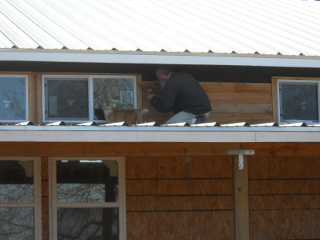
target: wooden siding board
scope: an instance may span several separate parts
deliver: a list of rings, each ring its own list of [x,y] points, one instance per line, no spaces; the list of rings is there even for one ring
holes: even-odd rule
[[[236,122],[241,122],[243,121],[255,123],[259,122],[269,122],[273,120],[273,115],[272,111],[273,107],[272,98],[271,84],[253,83],[232,83],[200,82],[207,93],[212,105],[212,112],[207,121],[216,121],[221,123]],[[146,108],[150,111],[144,115],[144,121],[155,121],[161,123],[165,122],[173,113],[160,113],[151,106],[145,94],[142,96],[143,108]],[[159,87],[157,83],[153,81],[151,82],[142,81],[142,88],[152,87],[157,94],[159,91]]]
[[[233,229],[232,165],[231,157],[218,156],[214,157],[210,156],[199,157],[182,155],[178,156],[130,157],[126,158],[126,184],[127,188],[126,193],[126,198],[127,216],[129,216],[127,223],[128,239],[137,239],[137,235],[134,228],[130,224],[136,226],[131,217],[133,215],[140,219],[136,220],[143,225],[138,226],[138,234],[144,228],[148,228],[142,233],[143,237],[147,234],[153,238],[145,238],[147,239],[190,239],[190,234],[195,237],[191,239],[232,239]],[[158,232],[158,238],[153,234]],[[187,238],[180,238],[185,235]]]
[[[320,157],[306,157],[292,156],[288,157],[280,156],[276,157],[262,156],[249,156],[249,180],[262,179],[298,179],[300,178],[305,179],[320,178]]]
[[[138,212],[143,211],[150,212],[159,210],[158,197],[156,196],[128,196],[127,194],[126,199],[126,211],[129,212]]]
[[[320,239],[320,234],[319,226],[320,220],[319,214],[320,208],[320,160],[319,156],[296,156],[252,156],[248,157],[249,175],[249,200],[250,222],[250,239]],[[289,145],[290,155],[297,151],[293,147],[294,145]],[[296,149],[300,150],[302,146],[298,145]],[[272,146],[278,147],[278,144]]]
[[[320,194],[320,175],[318,179],[289,179],[275,180],[271,179],[267,180],[251,180],[249,184],[250,191],[249,194],[264,194],[268,195],[277,194]]]
[[[157,195],[158,193],[158,188],[159,182],[157,179],[137,180],[127,179],[126,184],[126,189],[127,195]]]
[[[227,194],[232,195],[232,179],[183,179],[179,180],[160,180],[158,186],[159,184],[159,195],[189,195],[193,194],[198,195],[206,195],[223,194],[223,195]]]
[[[233,210],[233,200],[232,195],[228,196],[208,196],[194,195],[189,196],[158,196],[159,206],[159,210],[170,211],[184,211],[188,210],[193,211],[201,210],[205,211],[224,210]]]
[[[127,212],[126,217],[127,235],[127,239],[130,240],[138,240],[147,239],[158,240],[159,238],[159,214],[155,212]]]
[[[227,149],[239,149],[241,143],[201,143],[197,142],[191,143],[169,143],[171,142],[163,143],[148,143],[138,142],[134,143],[100,142],[80,142],[76,143],[68,142],[53,142],[49,143],[41,142],[36,143],[32,142],[1,142],[0,154],[10,156],[93,156],[91,157],[100,156],[184,156],[187,154],[190,156],[227,156]]]
[[[263,240],[286,239],[290,240],[297,239],[306,239],[315,240],[320,239],[320,210],[276,210],[272,211],[250,211],[250,239],[259,240]]]
[[[311,209],[320,209],[320,194],[305,194],[301,195],[270,195],[254,196],[250,196],[250,210],[282,210],[286,209],[290,210],[297,209],[302,209],[306,210]]]
[[[173,212],[159,213],[159,240],[173,240],[182,239],[205,240],[209,239],[212,240],[233,240],[233,214],[230,210],[229,212]]]
[[[211,113],[208,119],[207,118],[208,122],[228,123],[241,122],[246,122],[250,124],[254,124],[263,123],[273,122],[272,115],[271,117],[269,113],[257,113],[253,114],[249,113],[232,113],[234,112],[229,113],[225,113],[215,112],[216,113]]]
[[[320,143],[302,143],[304,142],[296,143],[292,143],[288,142],[282,143],[270,143],[264,142],[266,143],[241,143],[241,149],[255,149],[255,155],[260,157],[259,158],[259,159],[264,156],[284,156],[293,157],[302,156],[307,157],[316,156],[320,156]]]
[[[165,158],[161,157],[159,161],[159,166],[160,176],[163,178],[172,178],[173,175],[176,178],[232,178],[232,159],[228,156],[223,157],[221,156],[192,156],[188,159],[186,159],[186,155],[182,157],[174,157],[176,158],[169,157]],[[186,149],[188,153],[190,149]]]
[[[234,92],[236,93],[247,92],[271,93],[271,84],[267,83],[240,83],[230,82],[226,83],[222,82],[200,82],[205,91],[215,93],[227,93]]]

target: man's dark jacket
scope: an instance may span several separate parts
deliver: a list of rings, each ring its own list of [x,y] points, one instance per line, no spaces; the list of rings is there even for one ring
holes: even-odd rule
[[[182,111],[198,115],[204,114],[211,111],[211,104],[209,99],[207,95],[202,87],[198,82],[191,74],[185,73],[180,73],[172,72],[169,79],[167,80],[162,92],[164,97],[161,99],[155,96],[150,101],[151,105],[159,111],[162,112],[167,112],[171,111],[175,114]]]

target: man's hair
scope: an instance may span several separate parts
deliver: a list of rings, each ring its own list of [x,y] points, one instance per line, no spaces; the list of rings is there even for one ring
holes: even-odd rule
[[[158,74],[162,74],[166,76],[167,76],[172,72],[172,68],[169,66],[159,66],[156,71],[157,76]]]

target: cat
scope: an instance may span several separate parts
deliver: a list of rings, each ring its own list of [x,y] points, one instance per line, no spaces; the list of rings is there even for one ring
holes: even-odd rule
[[[120,122],[125,122],[130,125],[136,124],[139,123],[143,123],[143,114],[147,113],[149,109],[145,109],[139,110],[138,109],[132,110],[121,110],[114,108],[113,109],[113,104],[108,104],[110,105],[105,104],[102,109],[104,114],[104,117],[107,122],[107,123]]]

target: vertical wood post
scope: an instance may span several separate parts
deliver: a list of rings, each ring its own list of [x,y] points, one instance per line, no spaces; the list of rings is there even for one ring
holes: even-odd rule
[[[49,171],[48,162],[48,158],[46,157],[41,157],[41,186],[42,200],[41,198],[42,204],[42,212],[41,216],[42,222],[42,240],[49,240],[49,188],[48,175]]]
[[[238,155],[238,160],[234,159],[233,164],[234,182],[233,187],[234,185],[234,191],[233,189],[234,195],[234,224],[235,240],[249,240],[249,211],[248,188],[248,173],[247,160],[244,155],[254,155],[254,150],[228,150],[228,155]]]

